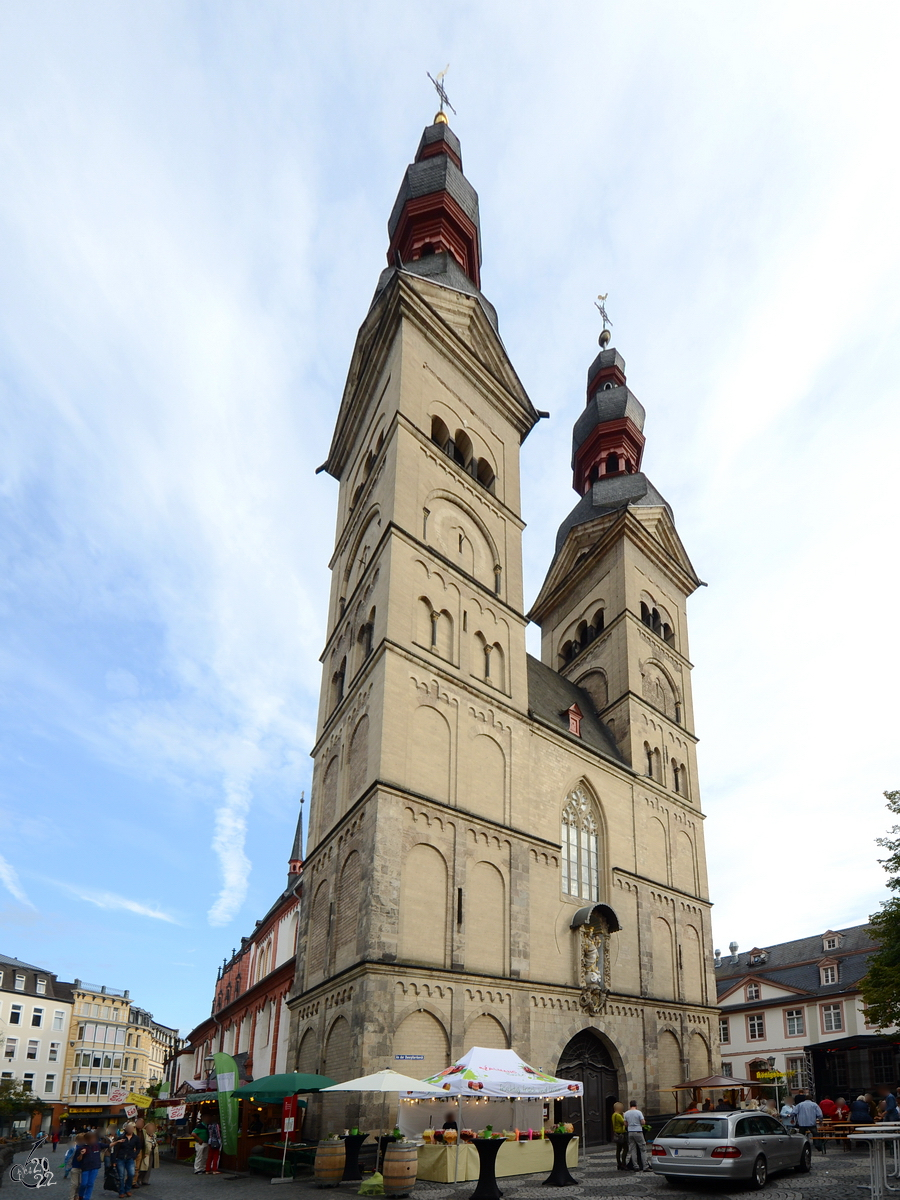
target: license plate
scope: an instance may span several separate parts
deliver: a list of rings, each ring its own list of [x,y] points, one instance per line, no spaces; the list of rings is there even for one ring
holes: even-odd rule
[[[698,1149],[674,1149],[672,1152],[675,1157],[683,1157],[702,1158],[704,1155],[703,1151]]]

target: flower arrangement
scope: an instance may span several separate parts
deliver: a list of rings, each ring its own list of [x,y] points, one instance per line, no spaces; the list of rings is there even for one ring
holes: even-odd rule
[[[556,1127],[553,1132],[558,1133],[574,1133],[574,1126],[572,1123],[560,1122]]]

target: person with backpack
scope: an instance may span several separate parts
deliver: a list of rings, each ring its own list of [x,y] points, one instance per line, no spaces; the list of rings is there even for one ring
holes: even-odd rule
[[[70,1200],[77,1200],[79,1185],[80,1187],[81,1172],[80,1168],[73,1166],[74,1155],[83,1143],[84,1134],[78,1133],[67,1150],[63,1160],[64,1178],[71,1181]]]
[[[205,1167],[205,1173],[212,1174],[219,1174],[219,1163],[222,1145],[220,1125],[212,1120],[208,1125],[208,1143],[209,1151]]]

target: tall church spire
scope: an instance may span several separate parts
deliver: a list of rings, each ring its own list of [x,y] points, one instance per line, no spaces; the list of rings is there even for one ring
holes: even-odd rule
[[[296,829],[289,862],[289,885],[301,872],[303,864],[303,818],[304,796],[301,792],[300,807]]]
[[[423,133],[413,163],[408,166],[388,223],[389,239],[388,264],[432,276],[438,271],[458,267],[476,288],[480,288],[481,251],[478,200],[477,194],[463,173],[460,143],[442,112]],[[436,257],[436,262],[427,264],[422,261]]]

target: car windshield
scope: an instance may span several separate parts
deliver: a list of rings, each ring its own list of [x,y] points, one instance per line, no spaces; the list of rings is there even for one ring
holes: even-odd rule
[[[727,1120],[723,1118],[702,1116],[704,1117],[687,1117],[674,1119],[668,1122],[658,1136],[663,1138],[672,1137],[697,1138],[703,1139],[727,1137]]]

